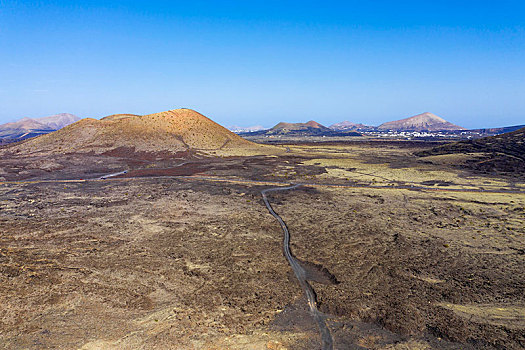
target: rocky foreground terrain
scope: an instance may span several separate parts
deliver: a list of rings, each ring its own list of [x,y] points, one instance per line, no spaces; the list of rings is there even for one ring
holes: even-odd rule
[[[319,309],[326,315],[336,349],[522,349],[525,345],[525,253],[525,205],[524,184],[516,179],[482,175],[412,155],[423,147],[368,144],[285,145],[281,154],[207,158],[136,158],[136,153],[115,155],[71,154],[56,160],[61,168],[37,169],[21,164],[16,172],[16,156],[0,184],[0,304],[0,348],[7,349],[160,349],[314,349],[320,346],[318,331],[307,310],[305,298],[282,253],[282,231],[261,200],[260,190],[292,182],[308,183],[296,190],[270,194],[272,205],[290,227],[292,252],[305,264],[328,272],[337,283],[314,283]],[[102,174],[126,169],[130,172],[107,180],[95,180]]]
[[[455,142],[419,152],[416,154],[423,157],[434,156],[434,158],[441,157],[450,157],[456,155],[470,155],[463,161],[458,161],[456,166],[467,167],[475,171],[490,174],[494,173],[502,175],[524,177],[525,175],[525,127],[517,130],[499,135],[471,140]]]

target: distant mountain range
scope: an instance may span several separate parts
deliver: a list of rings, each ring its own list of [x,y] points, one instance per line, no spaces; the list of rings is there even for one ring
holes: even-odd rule
[[[0,144],[5,144],[18,141],[45,134],[58,130],[81,119],[74,115],[66,113],[62,113],[46,117],[38,118],[24,118],[17,121],[0,125]]]
[[[427,112],[412,117],[384,123],[378,126],[372,126],[346,121],[334,124],[328,127],[312,120],[305,123],[291,123],[281,122],[269,129],[265,129],[261,126],[244,127],[234,126],[229,127],[230,130],[243,136],[279,137],[284,136],[359,136],[363,133],[374,132],[380,133],[393,132],[442,132],[456,134],[464,134],[473,135],[464,137],[477,137],[495,135],[513,131],[522,127],[524,125],[494,128],[467,130],[431,113]],[[51,116],[40,118],[24,118],[15,122],[0,125],[0,144],[6,144],[50,133],[80,120],[77,116],[66,113],[62,113]],[[130,114],[115,114],[102,119],[107,121],[125,119],[139,116]]]
[[[425,112],[411,117],[384,123],[378,126],[373,126],[347,121],[336,123],[328,127],[326,127],[314,121],[310,121],[306,123],[287,123],[283,122],[279,123],[270,129],[252,131],[247,128],[239,128],[236,132],[245,136],[338,136],[356,136],[362,133],[387,133],[391,132],[398,133],[404,132],[441,133],[459,135],[466,137],[477,137],[495,135],[519,129],[525,125],[512,126],[496,128],[476,129],[468,130],[465,128],[454,124],[436,115],[429,112]]]
[[[241,135],[260,136],[344,136],[358,136],[361,134],[351,131],[339,131],[333,130],[315,121],[312,120],[305,123],[291,123],[281,122],[270,129],[246,133],[241,133]]]
[[[378,126],[372,126],[346,121],[334,124],[329,127],[324,126],[314,121],[310,121],[306,123],[287,123],[283,122],[279,123],[270,129],[251,132],[241,131],[238,133],[253,136],[330,136],[358,136],[360,132],[386,132],[390,131],[399,132],[413,132],[424,131],[428,132],[443,131],[458,131],[467,129],[451,123],[431,113],[427,112],[412,117],[385,123]]]

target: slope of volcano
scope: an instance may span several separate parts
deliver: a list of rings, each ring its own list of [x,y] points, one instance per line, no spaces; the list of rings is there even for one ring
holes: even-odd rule
[[[136,152],[165,152],[174,153],[190,151],[225,151],[243,148],[253,148],[260,147],[244,139],[199,113],[190,109],[176,109],[169,111],[142,116],[130,115],[113,115],[100,120],[89,118],[83,119],[58,131],[14,145],[10,149],[18,154],[67,153],[93,153],[98,154],[121,148],[132,149]]]

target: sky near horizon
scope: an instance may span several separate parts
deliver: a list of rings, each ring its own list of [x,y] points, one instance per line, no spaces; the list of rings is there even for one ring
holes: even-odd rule
[[[0,124],[26,117],[41,117],[63,112],[97,118],[116,113],[148,114],[181,107],[193,108],[223,125],[249,126],[258,124],[269,127],[281,121],[302,122],[313,120],[328,125],[345,120],[375,125],[429,111],[466,128],[492,127],[525,124],[525,1],[275,1],[158,1],[0,1]]]

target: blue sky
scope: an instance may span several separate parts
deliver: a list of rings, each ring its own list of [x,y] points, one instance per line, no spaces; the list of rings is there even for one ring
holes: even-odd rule
[[[525,124],[525,1],[223,1],[30,1],[0,1],[0,123],[26,117],[38,117],[63,112],[98,118],[115,113],[147,114],[180,107],[190,107],[225,125],[273,125],[280,121],[299,122],[312,119],[327,125],[344,120],[374,125],[428,111],[467,128]]]

